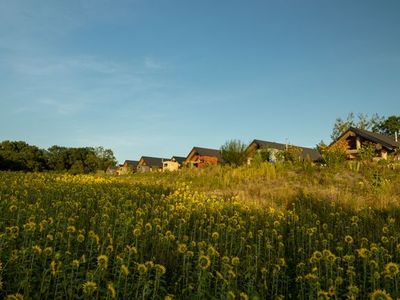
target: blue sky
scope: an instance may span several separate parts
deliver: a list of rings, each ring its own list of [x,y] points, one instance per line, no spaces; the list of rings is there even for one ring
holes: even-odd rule
[[[102,0],[40,1],[0,0],[0,140],[21,140],[46,148],[53,145],[74,146],[102,146],[112,149],[118,160],[137,159],[142,155],[168,157],[174,155],[186,156],[193,146],[217,148],[230,138],[248,142],[255,138],[313,147],[322,139],[328,142],[333,124],[337,117],[346,117],[349,112],[387,115],[400,114],[400,1],[338,0],[215,1],[134,0],[130,1]]]

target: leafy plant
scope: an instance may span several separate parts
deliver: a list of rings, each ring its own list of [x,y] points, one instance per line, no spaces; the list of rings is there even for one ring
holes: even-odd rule
[[[239,140],[231,140],[226,142],[222,147],[221,145],[221,154],[224,165],[225,164],[231,165],[238,166],[245,164],[247,159],[247,155],[246,151],[247,145],[242,142]]]
[[[360,160],[365,162],[372,161],[376,154],[376,149],[374,144],[369,142],[364,142],[359,150],[359,158]]]
[[[336,167],[340,165],[346,161],[346,157],[347,145],[346,141],[338,141],[338,142],[332,145],[333,146],[328,146],[322,142],[317,146],[318,150],[321,154],[325,163],[329,166],[332,167]]]

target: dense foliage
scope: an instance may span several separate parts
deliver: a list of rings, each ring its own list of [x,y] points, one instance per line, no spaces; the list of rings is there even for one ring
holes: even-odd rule
[[[27,171],[42,171],[49,170],[61,172],[67,171],[74,174],[94,172],[98,170],[106,170],[107,167],[115,165],[116,161],[112,151],[101,147],[94,148],[90,147],[75,148],[71,148],[56,146],[51,147],[47,151],[20,141],[4,141],[0,143],[0,170]]]
[[[390,116],[380,124],[379,129],[382,133],[390,135],[394,135],[397,131],[398,134],[400,134],[400,116]]]
[[[179,174],[137,174],[126,177],[101,177],[90,175],[71,176],[46,173],[0,173],[0,298],[19,299],[62,299],[66,298],[87,299],[169,299],[173,297],[177,299],[291,299],[334,299],[353,298],[394,299],[400,297],[399,285],[400,237],[400,210],[397,205],[377,208],[363,205],[355,208],[335,196],[331,200],[312,196],[306,180],[323,190],[330,180],[336,186],[350,182],[344,189],[348,192],[354,181],[362,182],[352,195],[382,193],[387,181],[393,182],[395,188],[399,178],[395,171],[387,173],[378,165],[373,176],[368,173],[371,168],[365,168],[365,175],[356,171],[347,180],[343,170],[338,177],[327,178],[340,171],[327,169],[301,170],[295,166],[262,164],[256,168],[247,166],[239,168],[219,167],[183,172]],[[208,191],[215,181],[220,186],[253,189],[252,181],[268,190],[270,181],[273,186],[282,181],[285,177],[286,190],[265,198],[264,202],[254,203],[237,196],[231,196],[218,192],[219,196],[199,192],[201,185],[209,184]],[[295,188],[296,183],[304,182],[304,190],[292,195],[281,206],[278,198],[288,194]],[[186,184],[193,179],[192,187]]]
[[[221,146],[221,154],[223,163],[226,164],[230,165],[239,166],[245,163],[247,158],[247,154],[246,151],[247,145],[239,140],[230,140],[225,143],[225,144]]]
[[[16,171],[20,170],[25,171],[42,171],[47,169],[46,158],[45,151],[21,141],[19,142],[5,141],[0,144],[0,170],[12,170]]]

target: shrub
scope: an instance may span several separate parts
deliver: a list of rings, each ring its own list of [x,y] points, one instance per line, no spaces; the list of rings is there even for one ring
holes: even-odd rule
[[[364,143],[359,151],[359,159],[362,161],[370,161],[374,158],[376,151],[374,144],[367,142],[368,143]]]
[[[340,141],[342,142],[338,142],[331,146],[327,146],[322,142],[317,146],[318,150],[321,154],[325,163],[329,166],[334,167],[339,165],[345,162],[347,155],[346,157],[347,143],[344,141]]]
[[[247,155],[246,151],[247,145],[242,142],[239,140],[231,140],[226,142],[222,147],[221,145],[221,154],[224,165],[225,164],[236,166],[238,166],[242,165],[247,162],[246,161],[247,159]]]

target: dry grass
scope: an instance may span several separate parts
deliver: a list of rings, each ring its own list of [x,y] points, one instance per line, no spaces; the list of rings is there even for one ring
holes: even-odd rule
[[[381,209],[400,206],[400,173],[398,169],[378,164],[361,164],[356,168],[351,164],[335,168],[305,165],[281,164],[274,165],[265,163],[258,166],[244,166],[237,168],[226,166],[217,166],[199,170],[184,169],[179,172],[167,173],[135,174],[127,176],[123,179],[129,182],[142,183],[150,183],[173,187],[178,183],[185,183],[200,191],[210,194],[228,196],[236,195],[243,201],[263,206],[284,207],[295,198],[304,195],[317,199],[329,201],[334,201],[356,210],[368,207]]]

